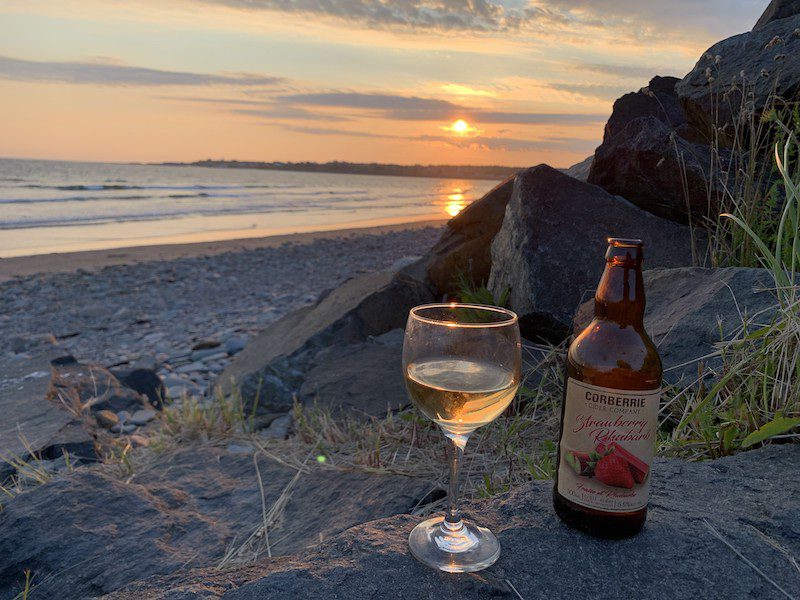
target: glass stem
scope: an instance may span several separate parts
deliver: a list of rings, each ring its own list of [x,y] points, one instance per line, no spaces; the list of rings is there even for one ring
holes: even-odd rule
[[[451,531],[460,529],[463,525],[458,508],[459,490],[459,481],[460,467],[463,457],[464,449],[467,441],[467,437],[462,435],[446,435],[453,442],[451,450],[450,475],[448,495],[448,507],[443,525]]]

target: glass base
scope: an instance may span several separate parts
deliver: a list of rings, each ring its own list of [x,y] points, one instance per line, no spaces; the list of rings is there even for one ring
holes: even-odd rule
[[[442,515],[419,523],[409,534],[409,544],[412,554],[421,562],[433,568],[452,573],[476,572],[490,566],[500,557],[500,543],[488,529],[468,523],[448,524]]]

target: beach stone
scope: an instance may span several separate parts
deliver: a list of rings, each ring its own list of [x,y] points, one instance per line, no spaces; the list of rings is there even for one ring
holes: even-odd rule
[[[217,348],[221,345],[221,342],[215,339],[206,339],[208,340],[203,340],[196,343],[192,346],[192,351],[198,351]]]
[[[588,182],[599,186],[612,194],[622,196],[640,208],[661,217],[682,222],[701,222],[710,215],[716,215],[718,202],[709,202],[709,177],[707,173],[711,158],[708,145],[694,144],[677,135],[674,128],[655,116],[642,116],[623,124],[615,125],[613,136],[607,133],[612,130],[608,125],[604,142],[596,151]]]
[[[118,415],[112,411],[108,410],[100,410],[95,413],[95,418],[98,424],[102,427],[106,429],[110,429],[118,425],[120,420]]]
[[[150,441],[148,437],[138,434],[134,434],[129,437],[129,440],[134,447],[146,447],[150,445]]]
[[[794,16],[800,14],[800,0],[772,0],[754,26],[754,30],[761,28],[774,21]]]
[[[179,374],[197,373],[201,373],[207,371],[207,367],[204,362],[196,361],[177,368],[175,372]]]
[[[64,600],[75,600],[104,595],[147,576],[175,574],[198,566],[216,567],[229,548],[236,548],[263,524],[261,492],[252,454],[231,454],[223,448],[186,447],[171,455],[170,460],[152,465],[129,480],[113,477],[114,470],[98,467],[82,468],[29,490],[4,503],[0,521],[0,597],[13,597],[26,567],[36,568],[36,596]],[[259,453],[256,458],[268,509],[289,489],[289,499],[269,535],[273,557],[303,550],[361,522],[411,510],[432,487],[429,481],[401,476],[337,470],[313,464],[287,489],[297,472]]]
[[[247,341],[244,337],[235,336],[227,339],[224,343],[223,346],[226,352],[230,355],[234,355],[239,353],[245,348]]]
[[[94,440],[81,421],[64,409],[57,397],[52,394],[50,361],[55,357],[52,353],[37,354],[29,357],[18,357],[14,355],[0,354],[0,415],[0,454],[9,457],[27,457],[31,451],[45,459],[57,459],[65,450],[77,457],[95,458]],[[13,467],[4,461],[0,461],[0,484],[15,471]]]
[[[768,325],[774,316],[777,299],[772,291],[774,284],[767,270],[750,268],[711,268],[689,267],[674,269],[655,269],[644,272],[644,281],[646,297],[645,328],[657,346],[665,370],[664,377],[667,382],[676,385],[687,385],[698,378],[699,360],[713,352],[717,343],[732,336],[742,325],[742,318],[750,319],[752,327]],[[584,329],[593,318],[594,304],[590,299],[576,311],[573,328],[575,334]],[[721,363],[718,358],[702,360],[705,376],[711,378],[720,371]]]
[[[583,300],[592,297],[603,270],[608,236],[643,238],[645,245],[645,264],[648,268],[692,265],[691,233],[688,227],[657,217],[598,187],[574,179],[546,165],[539,165],[518,174],[502,227],[492,243],[492,271],[488,286],[496,298],[507,290],[509,306],[519,315],[523,337],[560,341],[568,334],[574,311]]]
[[[291,414],[287,414],[276,418],[272,421],[268,427],[260,431],[259,434],[262,437],[276,439],[284,439],[288,437],[290,428],[292,427],[293,419]]]
[[[120,422],[113,426],[109,429],[112,433],[121,434],[126,434],[134,432],[136,430],[136,426],[132,424],[127,424]]]
[[[459,293],[458,278],[461,273],[474,284],[479,286],[485,284],[491,272],[492,260],[490,249],[492,240],[499,230],[504,218],[506,207],[514,187],[514,178],[511,177],[497,186],[480,199],[469,205],[447,223],[447,228],[438,241],[425,257],[426,271],[428,279],[438,292],[457,299]]]
[[[350,279],[341,286],[322,294],[314,305],[301,308],[276,321],[251,340],[245,349],[232,360],[217,380],[217,384],[226,395],[236,390],[245,402],[247,412],[254,401],[258,399],[257,411],[263,413],[284,413],[292,408],[293,395],[302,385],[303,373],[316,352],[323,348],[361,342],[399,327],[404,327],[411,307],[434,300],[431,291],[426,284],[404,273],[378,272]]]
[[[483,598],[568,598],[673,600],[677,598],[759,598],[777,600],[786,598],[717,537],[721,537],[781,587],[794,593],[800,586],[800,575],[786,558],[800,554],[800,478],[785,476],[800,469],[800,444],[775,445],[714,461],[686,462],[675,459],[656,459],[653,469],[650,509],[644,531],[626,540],[600,540],[568,528],[552,511],[552,482],[535,481],[488,499],[463,504],[463,513],[495,532],[503,549],[496,564],[476,575],[453,575],[433,570],[414,560],[408,548],[408,533],[422,519],[403,514],[355,526],[317,547],[282,560],[265,561],[254,566],[222,571],[207,568],[138,582],[111,596],[109,600],[138,600],[142,598],[224,598],[228,600],[281,600],[285,598],[401,598],[408,600]]]
[[[155,365],[148,367],[137,367],[125,370],[111,370],[112,374],[116,376],[123,385],[141,394],[145,394],[152,405],[159,409],[163,408],[163,400],[165,396],[165,386],[155,369]]]
[[[109,410],[116,413],[123,411],[132,411],[148,407],[147,397],[124,385],[107,369],[99,365],[79,363],[73,356],[64,356],[51,361],[53,374],[51,396],[67,404],[74,411],[80,413],[88,408],[92,411]]]
[[[747,95],[744,102],[746,110],[758,113],[774,104],[770,100],[775,93],[786,102],[796,101],[800,93],[800,16],[790,5],[786,5],[792,16],[767,21],[752,31],[731,37],[717,43],[707,50],[688,74],[677,84],[676,89],[689,123],[705,133],[708,139],[713,139],[714,127],[730,129],[739,116],[743,92]],[[721,143],[726,143],[724,130]],[[709,81],[709,73],[714,81]]]
[[[142,426],[153,420],[157,416],[157,412],[154,410],[138,410],[130,417],[129,422],[134,425],[138,426]]]

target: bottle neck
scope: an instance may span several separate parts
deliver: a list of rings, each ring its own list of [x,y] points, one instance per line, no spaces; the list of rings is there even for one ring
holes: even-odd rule
[[[595,295],[595,318],[614,321],[622,325],[643,326],[643,320],[645,305],[645,298],[641,267],[641,260],[622,259],[615,257],[608,260]]]

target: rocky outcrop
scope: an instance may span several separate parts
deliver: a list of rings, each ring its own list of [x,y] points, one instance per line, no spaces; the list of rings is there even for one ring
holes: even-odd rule
[[[683,222],[693,221],[699,222],[709,215],[716,213],[716,202],[710,200],[716,197],[712,194],[708,173],[710,153],[708,147],[690,143],[677,135],[675,131],[658,118],[651,116],[636,118],[625,125],[597,149],[588,181],[613,194],[622,196],[646,211],[665,218]]]
[[[683,222],[700,220],[716,209],[709,204],[710,192],[709,175],[710,151],[707,143],[695,143],[700,136],[696,130],[688,124],[675,90],[678,79],[671,77],[654,77],[646,87],[637,92],[626,94],[614,103],[613,112],[605,128],[603,142],[597,149],[587,181],[603,188],[613,194],[620,195],[641,208],[662,217]]]
[[[654,466],[650,510],[644,531],[625,541],[603,541],[566,528],[552,511],[551,482],[534,482],[504,494],[467,505],[465,512],[497,533],[503,550],[497,564],[475,575],[454,575],[437,572],[418,563],[408,552],[407,537],[418,518],[399,516],[360,525],[342,533],[313,551],[231,571],[202,570],[136,583],[109,600],[198,599],[262,600],[292,598],[403,598],[409,600],[480,598],[570,598],[671,600],[677,598],[787,598],[752,567],[756,566],[778,586],[793,593],[800,587],[800,576],[787,557],[800,555],[800,479],[785,476],[800,469],[800,445],[772,446],[712,462],[691,463],[657,458]],[[751,563],[738,558],[731,545]]]
[[[674,269],[654,269],[644,273],[646,299],[645,328],[657,346],[665,369],[664,377],[669,383],[676,384],[696,381],[701,365],[706,375],[711,376],[720,365],[718,358],[705,358],[714,352],[716,343],[731,338],[741,327],[745,318],[752,327],[769,324],[774,314],[776,299],[772,291],[774,284],[768,272],[763,269],[739,268],[708,268],[690,267]],[[583,304],[576,312],[573,332],[578,333],[592,320],[594,308],[592,299]]]
[[[646,266],[651,267],[672,267],[692,265],[692,242],[688,227],[659,218],[600,188],[571,178],[546,165],[541,165],[518,174],[502,227],[492,243],[492,270],[489,286],[496,296],[509,289],[509,306],[519,314],[523,337],[560,340],[568,333],[574,311],[583,300],[592,296],[604,266],[603,260],[607,236],[640,237],[645,241]]]
[[[405,327],[409,309],[416,305],[432,301],[434,297],[426,284],[404,273],[380,272],[353,278],[340,287],[326,293],[313,305],[300,309],[275,322],[254,338],[220,376],[219,383],[226,394],[238,389],[250,411],[257,400],[256,412],[267,414],[285,412],[292,408],[292,399],[303,383],[304,375],[313,363],[313,357],[323,348],[342,347],[367,341],[371,336],[378,336],[391,330]],[[372,394],[367,381],[361,384],[357,378],[351,384],[355,386],[363,385],[365,395]]]
[[[20,495],[4,505],[0,517],[0,598],[13,598],[26,569],[32,569],[36,586],[35,597],[65,600],[95,597],[116,590],[130,582],[158,574],[165,575],[200,566],[217,567],[228,550],[240,547],[264,522],[259,475],[268,511],[287,494],[286,503],[269,529],[268,542],[273,556],[300,551],[358,523],[411,510],[431,489],[430,481],[309,466],[301,473],[261,454],[255,457],[232,445],[231,450],[208,448],[186,448],[155,466],[124,479],[114,477],[111,469],[87,468],[53,480]],[[264,556],[267,540],[262,537]]]
[[[491,269],[491,254],[490,249],[492,240],[502,224],[505,208],[513,191],[514,178],[512,177],[497,186],[480,199],[471,204],[448,222],[446,230],[426,256],[426,271],[428,279],[435,287],[440,295],[458,297],[458,277],[462,274],[479,287],[488,280]]]
[[[787,103],[800,100],[800,13],[790,17],[769,21],[752,31],[735,36],[719,42],[707,50],[692,70],[675,87],[689,122],[710,137],[715,127],[723,128],[723,143],[730,135],[735,119],[740,118],[742,111],[759,113],[774,104],[774,94]]]
[[[754,30],[759,29],[774,21],[794,16],[800,14],[800,0],[772,0],[753,28]]]

